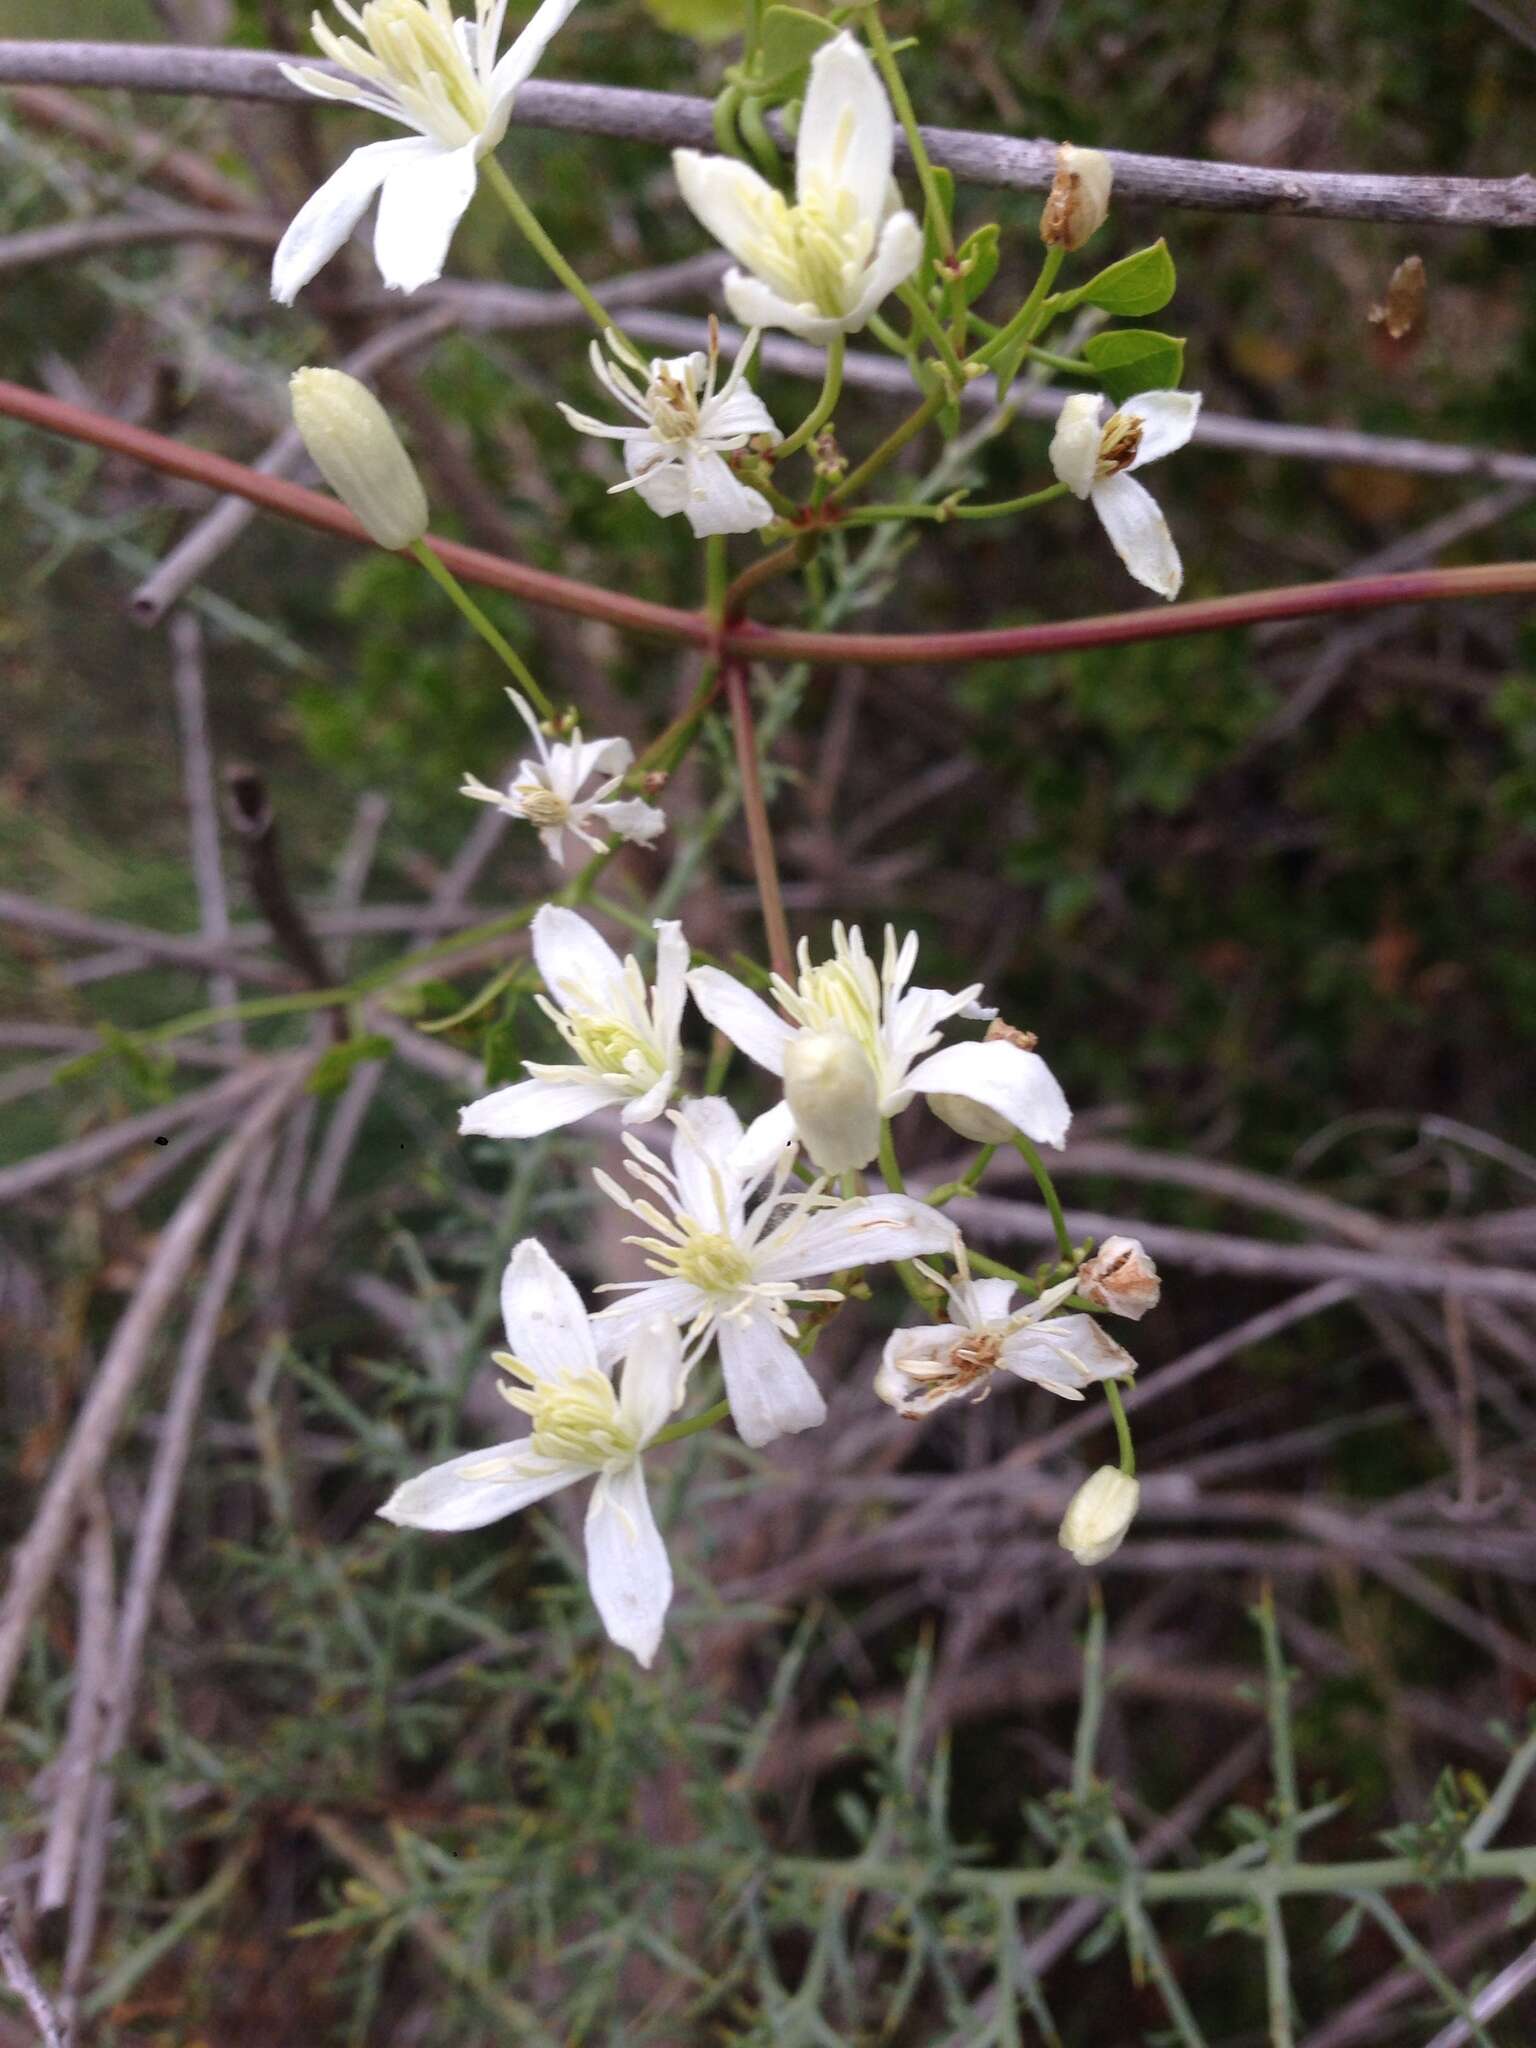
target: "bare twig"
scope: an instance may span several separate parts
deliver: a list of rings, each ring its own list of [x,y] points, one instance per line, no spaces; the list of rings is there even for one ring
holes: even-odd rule
[[[110,1711],[113,1679],[112,1635],[114,1602],[112,1528],[105,1500],[99,1487],[90,1491],[85,1504],[85,1540],[80,1564],[78,1614],[69,1720],[63,1747],[47,1773],[51,1810],[37,1895],[38,1911],[49,1912],[59,1908],[68,1897],[103,1740],[105,1715]]]
[[[117,249],[196,240],[230,241],[263,248],[274,247],[282,232],[281,224],[264,217],[184,209],[166,210],[151,213],[89,218],[0,238],[0,276]]]
[[[231,821],[245,848],[248,888],[270,925],[277,946],[311,986],[319,990],[331,986],[331,973],[308,922],[291,889],[281,851],[277,819],[263,778],[252,768],[231,765],[225,775]]]
[[[0,1897],[0,1968],[9,1987],[24,2003],[35,2024],[45,2048],[68,2048],[66,2034],[51,2002],[43,1991],[11,1929],[16,1909],[10,1898]]]
[[[201,913],[202,936],[217,947],[228,944],[230,923],[221,852],[212,749],[208,729],[201,622],[190,613],[174,622],[170,631],[172,680],[183,747],[183,787],[188,811],[193,871]],[[214,1008],[229,1008],[239,1001],[238,982],[222,969],[209,976],[209,1003]],[[228,1018],[216,1028],[216,1036],[234,1052],[239,1052],[244,1038],[238,1018]]]
[[[1536,225],[1536,179],[1523,175],[1506,181],[1299,171],[1111,152],[1117,198],[1214,211],[1425,223],[1429,225],[1514,227]],[[283,59],[273,53],[87,42],[0,42],[0,82],[78,87],[98,86],[282,102],[305,97],[282,74]],[[512,118],[521,125],[708,149],[715,145],[710,101],[682,95],[531,80],[520,89]],[[1056,142],[925,127],[922,138],[933,162],[948,167],[961,182],[1028,191],[1046,190],[1054,177]],[[776,116],[767,124],[779,148],[789,147]],[[911,162],[899,137],[898,153]]]
[[[199,973],[222,969],[237,973],[242,979],[285,990],[294,986],[292,974],[270,964],[241,956],[234,946],[219,948],[202,939],[160,933],[114,920],[90,916],[40,902],[12,891],[0,890],[0,922],[66,940],[125,949],[151,960],[188,968]]]
[[[1497,2017],[1536,1982],[1536,1942],[1501,1971],[1469,2000],[1472,2019],[1479,2023]],[[1457,2018],[1435,2035],[1427,2048],[1462,2048],[1471,2037],[1473,2029],[1466,2018]]]

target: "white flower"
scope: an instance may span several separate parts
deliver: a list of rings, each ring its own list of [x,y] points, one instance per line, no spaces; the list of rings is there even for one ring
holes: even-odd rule
[[[783,1076],[785,1047],[799,1031],[844,1031],[858,1044],[874,1073],[880,1116],[890,1118],[904,1110],[917,1094],[962,1097],[998,1113],[1008,1125],[1038,1143],[1062,1145],[1072,1116],[1058,1083],[1041,1057],[1008,1039],[953,1044],[933,1053],[941,1035],[936,1027],[960,1015],[976,1018],[989,1014],[976,1006],[980,983],[955,993],[909,986],[919,943],[911,933],[898,949],[893,929],[886,927],[882,966],[877,971],[858,928],[838,924],[833,927],[834,959],[813,967],[807,942],[800,941],[795,987],[775,975],[771,986],[783,1017],[729,974],[709,967],[691,973],[689,987],[701,1012],[743,1052],[776,1075]]]
[[[496,1360],[520,1385],[500,1388],[506,1399],[531,1419],[531,1433],[510,1443],[461,1455],[405,1481],[379,1512],[392,1522],[439,1531],[478,1529],[585,1477],[596,1477],[584,1527],[591,1595],[609,1636],[648,1667],[655,1654],[673,1589],[669,1561],[648,1500],[640,1455],[680,1404],[686,1379],[677,1327],[663,1318],[632,1326],[619,1390],[599,1358],[591,1322],[575,1288],[537,1240],[527,1239],[514,1248],[501,1288],[509,1352]]]
[[[761,399],[744,382],[745,369],[759,340],[757,330],[745,337],[727,381],[716,389],[719,361],[718,335],[712,319],[709,350],[677,358],[652,360],[644,389],[627,372],[622,350],[611,335],[608,342],[617,360],[610,365],[594,340],[590,353],[594,375],[621,408],[632,414],[640,425],[611,425],[560,403],[559,408],[571,426],[587,435],[623,441],[628,481],[612,486],[612,493],[634,488],[651,509],[664,518],[684,512],[696,537],[757,531],[776,516],[765,497],[738,478],[724,458],[760,434],[776,443],[782,438]]]
[[[480,159],[499,144],[506,132],[516,91],[531,73],[578,0],[544,0],[508,51],[496,56],[508,0],[475,0],[475,20],[454,19],[449,0],[367,0],[360,10],[344,0],[336,0],[336,11],[356,35],[338,35],[316,11],[311,25],[315,42],[347,76],[284,65],[286,78],[317,96],[361,106],[415,132],[413,138],[376,143],[357,148],[305,204],[284,234],[273,260],[272,297],[288,305],[343,244],[377,192],[376,262],[387,287],[411,292],[441,276],[452,235],[475,193]]]
[[[629,742],[621,738],[584,742],[579,728],[573,729],[569,742],[547,741],[529,704],[511,688],[506,692],[529,728],[539,759],[524,759],[505,793],[467,773],[459,793],[490,804],[535,826],[547,852],[557,864],[564,865],[566,832],[596,851],[606,850],[607,843],[593,828],[605,828],[620,839],[647,845],[666,829],[664,813],[640,799],[613,799],[634,757]],[[593,774],[603,774],[607,779],[589,796],[578,795]]]
[[[1119,1548],[1139,1508],[1139,1481],[1114,1467],[1104,1466],[1095,1471],[1074,1494],[1058,1531],[1058,1541],[1082,1566],[1093,1566],[1103,1562]]]
[[[792,1343],[798,1334],[791,1305],[841,1300],[837,1290],[804,1287],[805,1281],[874,1263],[954,1250],[958,1233],[939,1211],[900,1195],[841,1201],[822,1193],[823,1183],[785,1193],[795,1150],[782,1109],[760,1118],[744,1132],[734,1110],[721,1098],[704,1098],[673,1112],[676,1133],[670,1169],[628,1132],[628,1172],[645,1192],[638,1197],[601,1172],[594,1175],[603,1191],[655,1233],[627,1240],[644,1250],[655,1279],[626,1285],[627,1299],[601,1311],[593,1320],[601,1355],[612,1358],[626,1349],[635,1330],[664,1315],[683,1325],[685,1357],[691,1362],[716,1340],[735,1427],[753,1447],[817,1425],[826,1417],[824,1400]],[[748,1201],[771,1173],[769,1185],[749,1212]]]
[[[1185,445],[1193,434],[1201,403],[1201,394],[1159,390],[1130,399],[1101,426],[1102,399],[1092,394],[1077,394],[1065,400],[1048,453],[1057,478],[1080,499],[1090,500],[1123,564],[1135,579],[1165,599],[1174,599],[1182,585],[1183,567],[1165,520],[1153,497],[1129,474]]]
[[[880,1145],[881,1123],[874,1072],[861,1047],[845,1028],[822,1031],[801,1031],[786,1041],[783,1057],[784,1097],[798,1135],[818,1169],[834,1175],[864,1168],[875,1158]]]
[[[531,932],[534,957],[549,994],[535,998],[576,1056],[577,1065],[523,1062],[531,1079],[495,1091],[460,1112],[460,1133],[510,1139],[534,1137],[576,1121],[600,1109],[621,1105],[624,1123],[650,1122],[667,1108],[681,1069],[680,1023],[685,1002],[689,951],[680,923],[658,921],[655,991],[648,993],[640,967],[631,955],[622,961],[592,925],[571,910],[547,904],[535,914]]]
[[[724,292],[734,314],[746,325],[783,328],[823,347],[840,334],[859,331],[888,295],[911,276],[922,256],[923,235],[915,216],[901,207],[893,179],[895,122],[888,96],[866,51],[846,32],[823,44],[814,59],[798,130],[794,206],[750,166],[731,158],[678,149],[673,159],[683,198],[703,226],[746,268],[726,273]]]
[[[897,1329],[888,1339],[874,1385],[875,1394],[908,1419],[918,1419],[955,1400],[980,1401],[990,1392],[994,1372],[1003,1371],[1033,1382],[1066,1399],[1080,1400],[1087,1385],[1135,1373],[1135,1360],[1087,1314],[1056,1316],[1052,1313],[1075,1289],[1074,1279],[1063,1281],[1016,1311],[1012,1309],[1013,1284],[1002,1278],[971,1278],[962,1253],[956,1279],[940,1281],[949,1297],[951,1322]]]

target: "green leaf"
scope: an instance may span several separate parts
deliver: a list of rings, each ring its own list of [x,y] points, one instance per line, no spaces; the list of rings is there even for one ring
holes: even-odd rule
[[[742,0],[644,0],[647,10],[662,27],[705,44],[720,43],[740,31],[743,18]]]
[[[932,169],[934,184],[939,194],[946,217],[953,220],[955,183],[952,171],[941,165],[934,165]],[[931,274],[940,254],[936,223],[933,219],[924,217],[924,257],[925,273]]]
[[[766,83],[778,88],[807,66],[822,43],[832,38],[836,32],[829,23],[802,8],[786,5],[772,5],[765,13],[756,74]]]
[[[1121,317],[1142,317],[1159,311],[1172,299],[1176,286],[1176,272],[1165,242],[1161,239],[1153,245],[1113,263],[1094,278],[1057,301],[1058,310],[1066,304],[1088,303]]]
[[[1118,404],[1145,391],[1177,388],[1182,378],[1185,340],[1147,329],[1113,331],[1092,336],[1082,346],[1082,355],[1093,365],[1106,394]]]
[[[965,304],[969,306],[983,294],[994,280],[999,266],[999,226],[995,223],[989,223],[976,230],[958,249],[956,259],[958,266],[971,266],[960,282]]]
[[[520,1001],[520,992],[515,990],[509,996],[500,1015],[485,1033],[481,1047],[481,1054],[485,1069],[485,1085],[488,1090],[524,1078],[519,1048],[516,1020]]]
[[[360,1034],[328,1049],[317,1064],[308,1083],[308,1093],[323,1097],[335,1096],[344,1088],[356,1067],[366,1062],[387,1059],[394,1050],[390,1038],[377,1034]]]

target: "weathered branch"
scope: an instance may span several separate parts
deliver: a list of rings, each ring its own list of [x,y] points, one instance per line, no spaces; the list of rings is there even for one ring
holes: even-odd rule
[[[1528,227],[1536,225],[1536,179],[1527,174],[1504,180],[1300,171],[1111,151],[1117,198],[1204,211],[1279,214],[1458,227]],[[12,42],[0,42],[0,84],[100,87],[280,102],[307,97],[283,76],[283,59],[274,53],[95,42]],[[703,98],[604,86],[531,80],[519,90],[512,118],[518,125],[675,146],[714,147],[711,103]],[[964,183],[1026,191],[1046,190],[1054,174],[1056,141],[929,127],[921,131],[930,156]],[[787,147],[778,118],[770,117],[768,128],[780,148]]]
[[[71,221],[10,236],[0,240],[0,275],[115,249],[201,239],[232,241],[270,250],[281,235],[281,224],[263,216],[169,209],[153,213],[107,216]]]

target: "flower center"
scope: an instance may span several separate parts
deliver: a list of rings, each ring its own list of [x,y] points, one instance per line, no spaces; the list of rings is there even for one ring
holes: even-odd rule
[[[682,442],[693,438],[699,431],[701,419],[698,395],[691,376],[677,374],[668,368],[661,370],[647,390],[645,400],[657,438],[664,442]]]
[[[314,26],[315,40],[326,56],[369,83],[385,90],[435,137],[450,147],[461,147],[484,132],[490,119],[490,100],[456,35],[448,0],[368,0],[354,20],[361,29],[367,46],[352,37],[339,36],[318,18]]]
[[[793,207],[779,193],[771,193],[759,212],[756,241],[747,252],[751,267],[782,295],[796,303],[809,302],[825,315],[839,318],[852,304],[854,282],[868,261],[873,245],[873,227],[861,219],[852,193],[827,186],[810,192]]]
[[[524,1387],[501,1385],[500,1392],[510,1404],[531,1418],[530,1446],[535,1454],[554,1463],[573,1463],[599,1468],[612,1460],[632,1458],[640,1446],[621,1420],[615,1390],[607,1376],[593,1367],[566,1367],[558,1377],[540,1377],[509,1353],[497,1353],[494,1362],[524,1383]]]
[[[810,1031],[842,1031],[851,1036],[869,1061],[878,1083],[882,1070],[881,1035],[882,995],[880,979],[871,959],[838,943],[833,959],[813,967],[803,954],[796,988],[776,977],[772,989],[781,1007],[793,1021]]]
[[[1101,481],[1120,473],[1129,467],[1139,452],[1143,435],[1143,421],[1137,417],[1116,412],[1107,422],[1102,433],[1095,477]]]
[[[563,824],[570,816],[570,805],[567,800],[543,785],[535,783],[522,783],[514,786],[512,794],[517,799],[523,816],[537,827],[544,828]]]
[[[674,1245],[652,1247],[661,1254],[653,1264],[666,1277],[684,1280],[708,1296],[725,1297],[735,1294],[752,1280],[752,1263],[732,1239],[720,1233],[703,1231],[693,1219],[683,1215],[677,1219],[682,1239]]]
[[[567,1041],[585,1066],[606,1076],[632,1083],[636,1093],[642,1093],[661,1078],[662,1067],[654,1046],[633,1026],[613,1016],[573,1016],[556,1019]]]

